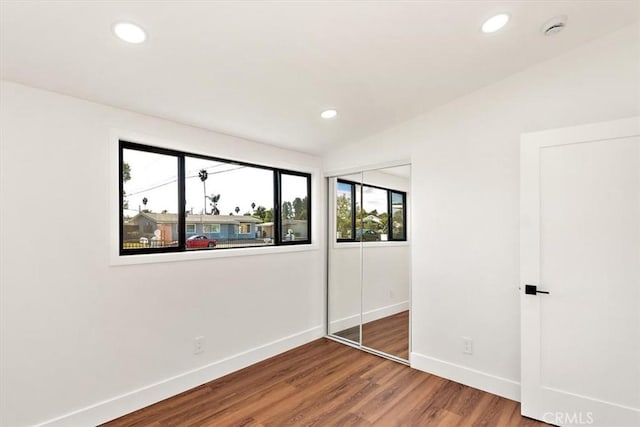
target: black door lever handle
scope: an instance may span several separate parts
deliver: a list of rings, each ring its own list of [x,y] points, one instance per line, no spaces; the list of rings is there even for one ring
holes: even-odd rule
[[[526,284],[525,287],[525,294],[530,295],[535,295],[539,293],[542,294],[548,294],[551,292],[547,291],[543,291],[537,290],[537,286],[535,285]]]

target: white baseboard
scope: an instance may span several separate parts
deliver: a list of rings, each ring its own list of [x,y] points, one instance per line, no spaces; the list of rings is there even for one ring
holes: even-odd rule
[[[408,310],[410,306],[409,301],[402,301],[402,302],[374,309],[363,313],[363,322],[366,323]],[[360,317],[359,313],[354,315],[335,320],[330,322],[330,331],[337,332],[356,326],[360,324]]]
[[[330,333],[334,333],[359,325],[360,321],[360,315],[354,315],[335,320],[330,322],[330,327],[329,329]]]
[[[390,305],[367,311],[363,315],[363,319],[364,323],[366,323],[409,310],[409,301],[402,301],[402,302]]]
[[[83,426],[98,425],[165,399],[271,357],[324,336],[326,331],[322,325],[307,330],[263,345],[204,366],[109,399],[47,421],[37,425],[46,427]]]
[[[519,402],[520,400],[520,383],[515,381],[504,378],[469,368],[413,352],[410,354],[410,367],[432,374],[478,389]]]

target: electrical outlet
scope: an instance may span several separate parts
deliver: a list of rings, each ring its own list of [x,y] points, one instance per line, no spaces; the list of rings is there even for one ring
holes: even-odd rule
[[[204,338],[203,336],[199,336],[194,338],[194,348],[193,350],[194,354],[200,354],[204,352]]]
[[[463,353],[465,354],[472,355],[473,353],[473,342],[472,338],[468,337],[462,337],[463,343]]]

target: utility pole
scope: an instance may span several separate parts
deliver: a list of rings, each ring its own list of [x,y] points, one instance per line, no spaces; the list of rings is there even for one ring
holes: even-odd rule
[[[204,206],[204,212],[205,216],[207,214],[207,210],[206,206],[207,202],[206,203],[207,198],[206,191],[206,181],[208,177],[208,173],[205,169],[201,169],[198,175],[200,179],[203,184],[203,188],[204,200],[203,198]]]

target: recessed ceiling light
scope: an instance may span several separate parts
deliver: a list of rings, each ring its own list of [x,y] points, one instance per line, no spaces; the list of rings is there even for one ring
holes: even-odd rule
[[[126,22],[119,22],[114,25],[113,28],[114,33],[121,39],[129,43],[138,44],[144,42],[146,39],[146,34],[144,30],[140,27],[132,23]]]
[[[509,19],[509,14],[503,13],[494,16],[486,20],[482,26],[482,31],[485,33],[492,33],[497,31],[504,27],[508,23]]]
[[[321,113],[321,117],[325,119],[329,119],[333,118],[337,116],[337,111],[333,109],[330,109],[326,110]]]

